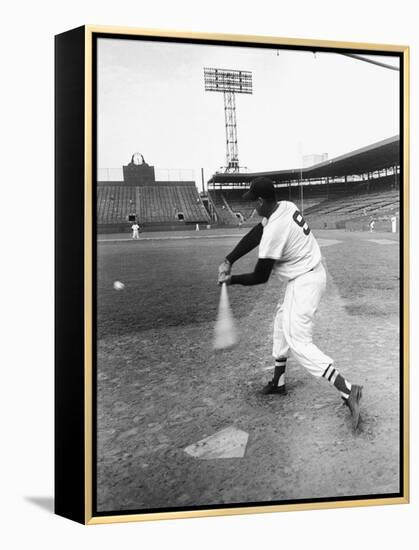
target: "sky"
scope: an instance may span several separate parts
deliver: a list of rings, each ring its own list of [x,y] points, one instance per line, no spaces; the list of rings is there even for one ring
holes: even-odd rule
[[[194,179],[201,186],[201,167],[207,180],[226,163],[226,144],[223,93],[204,91],[203,67],[211,67],[251,71],[253,80],[253,94],[236,94],[236,105],[239,164],[252,172],[295,168],[301,165],[303,155],[327,153],[329,159],[392,136],[399,134],[399,81],[400,73],[334,53],[312,52],[229,46],[173,43],[105,38],[98,40],[98,179],[122,179],[122,165],[128,163],[133,153],[139,151],[149,164],[155,166],[157,179],[177,178],[174,174],[182,175],[182,179]],[[399,66],[398,57],[368,56],[384,63]]]

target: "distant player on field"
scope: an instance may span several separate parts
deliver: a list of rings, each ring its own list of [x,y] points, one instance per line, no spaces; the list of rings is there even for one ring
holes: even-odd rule
[[[256,211],[264,219],[244,236],[234,249],[219,266],[218,283],[249,285],[255,285],[267,282],[272,271],[282,280],[287,282],[283,303],[278,305],[274,322],[273,345],[273,356],[275,360],[275,366],[273,378],[262,391],[266,394],[285,394],[285,374],[287,358],[290,354],[314,376],[326,378],[340,393],[351,412],[354,431],[358,427],[360,412],[359,404],[362,394],[362,387],[351,383],[344,378],[333,365],[333,360],[313,344],[312,337],[314,316],[326,286],[326,273],[322,263],[320,248],[308,225],[295,204],[286,201],[276,202],[274,183],[265,177],[260,177],[252,181],[249,191],[243,195],[245,199],[256,201]],[[231,268],[234,262],[252,250],[259,245],[259,258],[253,273],[238,275],[231,275]]]
[[[139,231],[140,227],[137,222],[133,222],[135,223],[131,226],[132,232],[132,239],[139,239]]]

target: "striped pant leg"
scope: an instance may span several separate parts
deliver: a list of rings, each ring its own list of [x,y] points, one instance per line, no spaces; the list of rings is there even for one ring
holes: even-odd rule
[[[321,377],[329,365],[333,363],[332,359],[321,351],[313,342],[313,323],[315,314],[326,286],[326,275],[322,264],[315,269],[289,282],[285,294],[283,316],[283,326],[284,334],[289,346],[291,354],[301,366],[305,368],[316,377]]]
[[[276,314],[274,319],[273,332],[273,344],[272,355],[275,359],[287,357],[289,350],[289,345],[284,333],[283,324],[284,304],[280,302],[277,307]]]

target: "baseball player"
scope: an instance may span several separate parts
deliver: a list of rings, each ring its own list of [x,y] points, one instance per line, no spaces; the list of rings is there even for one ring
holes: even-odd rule
[[[313,319],[326,286],[326,273],[322,263],[320,248],[308,225],[295,204],[287,201],[276,202],[274,183],[266,177],[260,177],[252,181],[248,192],[243,197],[248,200],[256,201],[256,209],[258,214],[263,217],[262,221],[246,234],[232,251],[219,266],[218,283],[249,285],[267,283],[272,271],[287,284],[283,302],[278,305],[274,322],[273,339],[273,355],[275,362],[273,378],[263,389],[264,394],[285,394],[285,375],[287,358],[290,354],[314,376],[324,378],[338,390],[351,411],[353,430],[357,429],[360,416],[360,401],[362,394],[362,386],[352,384],[341,375],[333,364],[333,360],[319,349],[312,341]],[[231,275],[231,268],[233,263],[259,245],[258,260],[253,272],[239,275]]]
[[[392,233],[396,233],[397,221],[397,220],[396,216],[391,216],[391,223],[392,229]]]
[[[139,239],[139,229],[140,227],[137,222],[133,222],[135,223],[131,226],[132,232],[132,239]]]

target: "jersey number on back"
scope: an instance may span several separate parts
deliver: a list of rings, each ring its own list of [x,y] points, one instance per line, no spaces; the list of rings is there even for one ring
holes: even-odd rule
[[[296,210],[293,215],[293,219],[299,227],[303,228],[303,231],[305,235],[309,235],[310,231],[311,231],[305,219],[300,212],[301,211]]]

